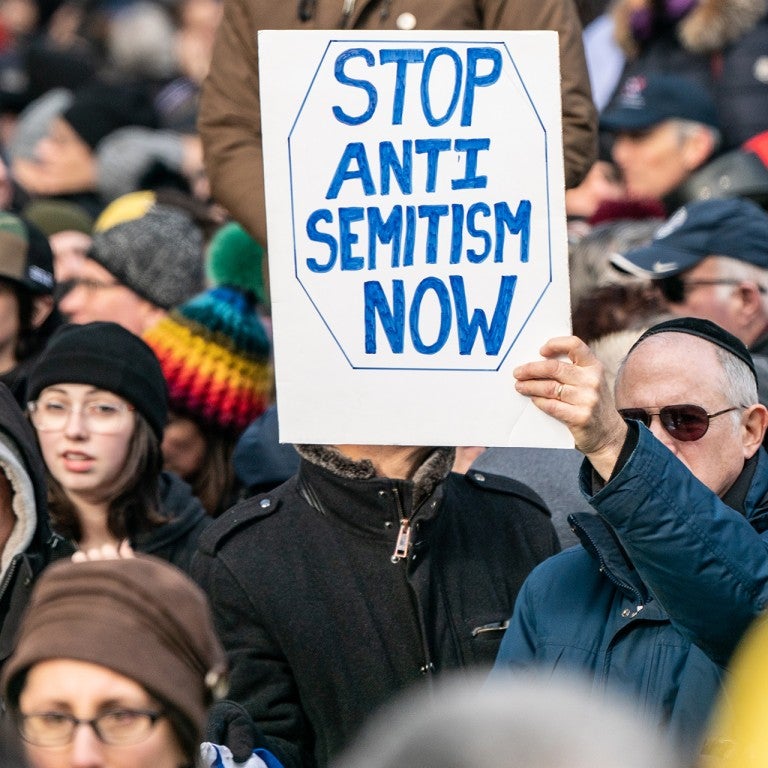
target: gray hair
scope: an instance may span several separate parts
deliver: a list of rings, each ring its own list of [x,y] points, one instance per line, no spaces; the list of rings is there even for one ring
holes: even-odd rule
[[[175,71],[176,64],[175,49],[175,27],[169,14],[159,3],[137,0],[115,14],[110,21],[108,32],[108,49],[113,65],[121,72],[137,76],[156,78],[170,77]]]
[[[733,405],[746,406],[758,403],[758,396],[756,379],[748,365],[731,353],[720,347],[716,346],[715,351],[722,370],[724,379],[723,392],[727,400]]]
[[[611,265],[610,258],[614,253],[623,253],[646,244],[651,240],[661,221],[658,217],[639,220],[617,220],[599,224],[577,241],[569,244],[569,258],[571,301],[572,307],[576,306],[581,299],[590,294],[595,288],[610,284],[640,284],[649,283],[648,279],[621,272]]]
[[[604,693],[596,693],[586,679],[530,672],[500,673],[486,682],[478,675],[444,679],[433,693],[421,688],[399,697],[374,717],[353,745],[331,768],[593,768],[598,765],[616,768],[679,768],[680,762],[660,735],[627,700]]]
[[[720,130],[707,124],[694,121],[677,118],[671,118],[670,121],[673,125],[677,133],[678,139],[681,145],[686,140],[697,133],[703,131],[709,134],[713,145],[712,154],[715,154],[720,147],[722,142],[722,134]]]

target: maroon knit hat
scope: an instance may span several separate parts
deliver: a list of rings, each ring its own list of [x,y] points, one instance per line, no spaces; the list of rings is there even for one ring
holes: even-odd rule
[[[36,663],[55,658],[65,658],[102,665],[137,682],[161,702],[170,706],[189,723],[197,734],[202,734],[209,705],[226,691],[226,657],[214,630],[206,595],[182,571],[164,561],[148,556],[138,555],[134,558],[80,562],[62,561],[48,567],[35,586],[21,626],[15,651],[4,667],[0,683],[7,701],[17,707],[25,672]]]

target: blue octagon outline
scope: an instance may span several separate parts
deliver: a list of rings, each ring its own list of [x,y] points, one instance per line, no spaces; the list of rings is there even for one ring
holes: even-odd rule
[[[369,44],[393,43],[393,40],[375,40],[331,39],[328,43],[293,122],[287,139],[290,183],[291,216],[293,239],[295,276],[308,298],[350,366],[354,370],[410,370],[472,372],[484,371],[488,372],[499,371],[552,282],[552,252],[550,210],[550,192],[549,188],[547,131],[517,66],[505,42],[484,40],[481,44],[498,46],[506,53],[544,135],[544,154],[546,201],[547,237],[547,251],[549,266],[548,278],[540,294],[495,368],[460,368],[354,365],[301,279],[298,268],[298,256],[296,252],[296,227],[293,188],[293,166],[291,156],[291,139],[316,79],[330,48],[338,43],[349,45],[359,42]],[[429,45],[452,43],[465,46],[471,44],[471,40],[449,41],[429,41],[409,40],[410,45],[422,44]]]

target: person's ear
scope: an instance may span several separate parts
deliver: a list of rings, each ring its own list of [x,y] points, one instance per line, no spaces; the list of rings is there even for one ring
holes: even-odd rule
[[[738,316],[742,325],[746,326],[754,323],[756,319],[760,319],[763,314],[763,300],[761,295],[759,286],[753,281],[744,280],[736,288],[739,300]],[[765,320],[762,320],[761,325],[765,325]]]
[[[763,405],[758,403],[746,408],[742,416],[742,433],[744,453],[745,458],[750,458],[759,448],[762,443],[768,424],[768,409]]]
[[[714,153],[715,149],[715,140],[710,131],[702,126],[687,135],[683,143],[681,154],[686,167],[690,172],[704,164]]]
[[[47,295],[35,296],[33,300],[32,323],[32,327],[35,329],[39,328],[47,319],[53,310],[54,306],[54,301],[53,296]]]

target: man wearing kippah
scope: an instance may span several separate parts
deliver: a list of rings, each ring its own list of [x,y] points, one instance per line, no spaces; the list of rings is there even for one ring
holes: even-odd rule
[[[649,245],[611,256],[611,263],[619,270],[650,280],[658,288],[671,314],[703,318],[715,322],[739,338],[750,349],[757,371],[759,400],[768,406],[768,213],[748,199],[694,201],[676,211],[658,230]]]
[[[174,206],[158,203],[153,192],[142,191],[127,194],[111,203],[95,221],[91,249],[78,277],[70,281],[71,288],[60,301],[59,308],[73,323],[82,324],[94,321],[113,321],[140,337],[168,313],[170,309],[204,290],[204,258],[202,233],[189,214]]]
[[[755,369],[748,351],[739,339],[708,320],[676,317],[653,326],[632,347],[616,376],[615,406],[598,360],[584,342],[574,336],[551,339],[541,348],[542,359],[515,368],[516,390],[568,427],[585,458],[580,477],[581,490],[598,514],[577,513],[569,519],[582,544],[554,556],[532,571],[520,592],[493,671],[498,675],[510,668],[536,666],[555,672],[577,672],[592,677],[595,692],[610,689],[625,693],[639,709],[639,723],[668,730],[687,758],[696,754],[729,657],[750,622],[764,610],[768,596],[768,455],[760,445],[768,423],[768,409],[757,401]]]

